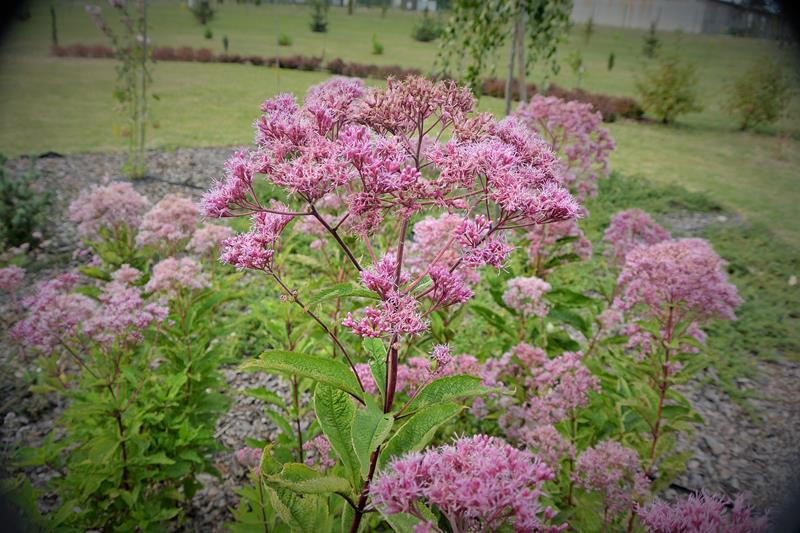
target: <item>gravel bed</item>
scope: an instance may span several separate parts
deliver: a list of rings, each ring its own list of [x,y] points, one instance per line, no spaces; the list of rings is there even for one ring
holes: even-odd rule
[[[800,396],[796,391],[800,379],[800,365],[785,361],[757,362],[758,374],[739,378],[738,386],[754,392],[752,413],[747,412],[716,387],[706,384],[687,391],[706,423],[690,437],[681,440],[680,447],[694,452],[687,462],[687,472],[676,481],[677,485],[693,490],[718,491],[733,496],[742,491],[751,492],[758,508],[765,509],[779,502],[800,473],[799,449],[800,437]],[[259,402],[239,393],[245,388],[260,386],[280,390],[287,386],[278,379],[256,374],[243,374],[231,367],[224,370],[233,406],[218,422],[218,439],[227,451],[218,454],[216,462],[222,478],[204,477],[203,488],[193,498],[187,521],[181,528],[187,531],[222,531],[238,501],[234,489],[246,483],[246,471],[233,460],[230,452],[242,446],[246,436],[270,440],[276,430],[264,415]],[[66,157],[45,157],[37,160],[36,167],[41,176],[40,183],[57,195],[50,233],[53,243],[50,252],[56,259],[36,275],[43,277],[51,275],[53,270],[67,267],[78,239],[67,220],[66,206],[84,188],[102,181],[103,176],[122,180],[119,170],[124,160],[124,154],[79,154]],[[28,369],[23,358],[4,339],[0,339],[0,421],[0,449],[4,455],[20,445],[35,445],[50,431],[62,406],[55,399],[32,394],[24,388],[22,377]],[[148,158],[149,177],[134,182],[135,188],[153,202],[174,191],[197,199],[221,171],[223,164],[235,147],[180,149],[173,152],[149,152]],[[665,223],[678,234],[694,234],[710,224],[740,223],[737,217],[688,213],[676,213],[665,218]],[[53,473],[42,469],[31,472],[35,486],[43,487]],[[28,167],[28,159],[15,159],[5,163],[12,172]],[[8,319],[6,306],[0,303],[0,316]],[[44,508],[55,503],[43,501]]]

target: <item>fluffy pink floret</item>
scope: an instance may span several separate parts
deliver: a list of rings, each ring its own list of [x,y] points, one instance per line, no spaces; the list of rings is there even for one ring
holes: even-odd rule
[[[10,329],[10,336],[25,346],[47,354],[61,346],[62,342],[71,342],[81,331],[82,324],[94,315],[99,305],[85,295],[69,293],[79,279],[76,274],[64,274],[54,279],[39,283],[32,295],[22,299],[21,305],[28,313]]]
[[[603,241],[609,246],[604,253],[619,267],[623,264],[628,253],[638,247],[651,245],[671,239],[670,233],[658,224],[645,212],[639,209],[631,209],[616,213],[611,219],[610,223],[603,236]]]
[[[612,440],[605,440],[596,446],[585,450],[578,458],[573,478],[577,485],[589,491],[598,491],[602,496],[604,521],[609,524],[618,516],[634,508],[636,503],[648,495],[649,482],[641,470],[638,455],[634,450],[627,448]]]
[[[516,449],[499,439],[483,435],[457,439],[453,444],[419,453],[412,453],[395,460],[371,483],[370,492],[374,504],[386,515],[412,511],[417,502],[437,507],[450,522],[453,530],[464,531],[494,531],[507,524],[520,533],[546,530],[545,517],[552,515],[541,506],[542,485],[554,477],[553,471],[528,452]]]
[[[381,303],[379,308],[368,307],[363,310],[363,318],[357,320],[349,311],[342,325],[351,328],[354,334],[366,337],[378,337],[397,334],[414,335],[419,334],[427,330],[427,324],[419,312],[416,299],[410,295],[404,295],[393,289]]]
[[[192,258],[185,257],[180,259],[174,258],[167,258],[155,265],[150,279],[144,289],[150,292],[163,292],[172,297],[183,289],[196,290],[206,288],[210,286],[208,278],[202,271],[201,265]]]
[[[767,516],[757,516],[749,503],[747,495],[741,494],[732,502],[723,496],[700,493],[671,504],[660,500],[638,510],[638,514],[649,533],[766,533],[769,529],[769,522]]]
[[[328,439],[324,435],[320,435],[303,444],[303,449],[307,454],[305,460],[305,464],[310,467],[317,466],[323,473],[333,467],[336,463],[335,459],[331,457],[331,445]]]
[[[195,231],[191,239],[187,245],[187,250],[200,256],[204,256],[213,255],[219,248],[222,242],[233,234],[231,227],[211,224],[208,224]]]
[[[11,293],[15,292],[20,286],[24,280],[26,272],[23,268],[15,265],[11,265],[0,269],[0,290],[1,290]]]
[[[87,190],[82,191],[69,207],[70,220],[75,223],[79,234],[83,237],[91,239],[98,238],[102,229],[114,231],[124,227],[132,229],[137,229],[142,221],[142,217],[148,206],[148,199],[137,193],[130,183],[116,182],[106,185],[94,185]]]
[[[151,245],[161,248],[173,246],[190,237],[194,232],[199,219],[199,213],[197,205],[191,199],[175,194],[168,194],[149,211],[144,216],[137,239],[137,246]]]
[[[94,315],[85,322],[83,330],[85,334],[104,346],[110,347],[117,343],[130,343],[141,342],[143,338],[142,332],[152,324],[158,324],[164,321],[168,314],[168,307],[154,303],[146,303],[142,297],[139,290],[121,282],[115,281],[106,285],[98,299],[100,303],[100,307]]]
[[[628,253],[625,264],[617,280],[622,293],[616,306],[624,310],[629,310],[638,306],[644,308],[646,314],[666,324],[671,308],[673,325],[689,316],[693,321],[702,322],[712,318],[735,319],[734,310],[742,303],[735,286],[729,283],[724,269],[725,263],[715,252],[707,241],[700,239],[683,239],[661,242],[650,246],[637,248]]]
[[[531,277],[519,277],[509,280],[507,284],[507,289],[503,296],[504,303],[522,315],[526,317],[536,316],[543,317],[547,315],[549,307],[543,297],[551,288],[550,284],[537,277],[533,276]]]
[[[593,196],[597,189],[596,180],[609,176],[608,159],[615,146],[608,130],[602,126],[602,115],[594,110],[591,104],[538,95],[534,95],[528,104],[524,104],[512,115],[522,121],[532,131],[543,137],[554,151],[562,157],[563,167],[562,175],[566,184],[581,197]]]

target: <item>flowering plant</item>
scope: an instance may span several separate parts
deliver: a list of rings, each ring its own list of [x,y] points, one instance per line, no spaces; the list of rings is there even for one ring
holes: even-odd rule
[[[197,205],[187,199],[171,196],[173,217],[161,216],[166,207],[158,204],[145,213],[147,202],[129,184],[110,183],[82,192],[69,208],[92,261],[81,268],[83,275],[71,272],[40,283],[19,302],[24,312],[10,332],[29,356],[36,356],[38,366],[44,369],[34,385],[35,391],[61,393],[69,403],[54,431],[40,447],[20,451],[20,465],[45,465],[64,474],[54,478],[50,487],[60,497],[61,510],[46,517],[47,527],[149,529],[178,515],[199,486],[196,475],[201,472],[215,472],[210,455],[219,448],[214,435],[216,418],[228,402],[219,392],[222,380],[218,368],[232,346],[218,342],[232,327],[223,303],[231,297],[233,277],[209,259],[226,231],[210,226],[198,227]],[[21,271],[1,269],[4,291],[20,291]],[[206,261],[182,253],[187,242],[204,251]],[[155,246],[144,243],[142,236],[159,235]],[[127,258],[139,265],[118,264]],[[176,220],[185,222],[176,230]],[[163,253],[181,253],[180,258]]]
[[[315,380],[314,408],[318,424],[336,453],[340,464],[329,474],[305,473],[316,481],[302,486],[290,481],[305,467],[289,462],[268,472],[263,458],[260,472],[271,501],[288,505],[287,487],[306,494],[338,493],[347,502],[344,515],[352,518],[350,531],[357,531],[370,501],[370,482],[394,457],[423,448],[438,428],[462,410],[457,399],[482,393],[478,377],[445,374],[451,359],[435,351],[422,385],[409,394],[399,394],[400,359],[412,349],[427,351],[422,341],[434,314],[464,303],[473,295],[468,284],[482,266],[501,268],[513,248],[504,237],[508,231],[577,217],[578,204],[561,184],[558,161],[548,146],[514,119],[495,121],[490,115],[473,115],[474,100],[469,92],[449,82],[434,83],[420,78],[389,82],[387,89],[367,91],[360,81],[336,78],[310,90],[300,108],[290,95],[281,95],[262,104],[263,115],[256,123],[256,149],[237,153],[226,165],[226,175],[204,198],[205,215],[219,217],[248,216],[252,222],[250,230],[226,240],[222,260],[239,268],[257,270],[272,278],[288,301],[297,306],[331,339],[337,359],[307,353],[272,350],[246,365],[248,369],[286,374]],[[345,281],[309,296],[288,285],[281,257],[283,233],[293,224],[300,224],[332,245],[346,268],[341,277],[358,280],[360,287]],[[432,212],[455,217],[453,226],[429,259],[414,253],[410,242],[413,222]],[[333,325],[318,314],[317,305],[329,298],[340,298]],[[273,506],[283,521],[300,528],[298,515],[281,513],[282,505]],[[326,508],[319,496],[304,496],[300,501]],[[367,375],[355,365],[366,364],[375,389],[370,395]],[[322,515],[309,513],[309,521]]]

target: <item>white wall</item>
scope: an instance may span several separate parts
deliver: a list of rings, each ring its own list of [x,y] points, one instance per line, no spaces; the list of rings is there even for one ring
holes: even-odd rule
[[[624,27],[642,29],[648,29],[653,21],[658,20],[657,26],[658,30],[666,31],[681,30],[688,33],[698,33],[702,31],[704,14],[706,4],[705,0],[573,0],[572,21],[579,23],[585,23],[591,16],[595,24],[617,27]]]

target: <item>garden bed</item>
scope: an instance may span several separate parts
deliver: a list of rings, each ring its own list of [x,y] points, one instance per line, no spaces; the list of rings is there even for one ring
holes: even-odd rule
[[[687,394],[707,424],[679,446],[692,452],[685,472],[667,493],[701,489],[733,495],[743,491],[752,492],[757,506],[763,510],[780,502],[798,469],[795,449],[800,437],[800,401],[794,393],[800,376],[800,365],[782,360],[755,363],[758,374],[737,378],[736,386],[752,395],[749,412],[717,387],[712,381],[697,385]],[[276,430],[263,414],[260,402],[235,392],[254,386],[266,386],[286,393],[285,385],[264,374],[244,374],[232,366],[225,369],[226,391],[235,403],[217,424],[217,439],[228,449],[216,456],[216,464],[222,475],[220,480],[207,475],[202,479],[204,486],[193,499],[188,522],[181,527],[187,530],[221,530],[223,522],[231,518],[227,509],[236,505],[238,499],[233,490],[245,482],[245,469],[233,459],[231,452],[244,444],[246,436],[269,440]],[[66,219],[66,206],[83,189],[105,178],[120,179],[118,171],[123,161],[123,154],[81,154],[63,157],[57,156],[39,159],[36,164],[43,185],[57,192],[55,215],[51,220],[54,239],[45,269],[33,275],[41,277],[70,268],[71,252],[79,243]],[[3,349],[3,373],[2,440],[4,454],[22,445],[34,445],[50,431],[61,406],[54,398],[51,402],[29,392],[24,379],[26,372],[34,371],[14,356],[15,352],[7,344]],[[134,182],[135,188],[154,202],[168,193],[175,192],[197,199],[220,171],[233,147],[201,149],[182,149],[171,152],[149,152],[148,157],[149,178]],[[715,225],[722,226],[742,223],[737,217],[728,213],[711,215],[677,210],[661,220],[678,235],[697,234]],[[41,487],[52,474],[42,469],[33,473],[34,484]],[[6,163],[15,172],[29,165],[25,158]],[[44,511],[53,502],[42,502]]]

